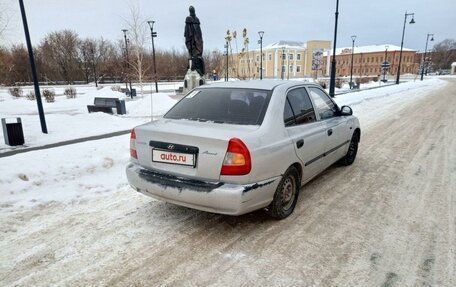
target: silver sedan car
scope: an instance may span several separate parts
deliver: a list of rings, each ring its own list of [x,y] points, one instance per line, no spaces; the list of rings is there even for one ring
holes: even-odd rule
[[[294,210],[301,187],[335,162],[350,166],[355,160],[361,133],[359,122],[348,106],[339,107],[320,86],[303,82],[264,80],[217,83],[200,87],[192,91],[174,106],[159,120],[135,127],[131,133],[130,148],[131,160],[126,169],[127,178],[131,186],[138,191],[154,198],[175,204],[210,212],[233,215],[238,215],[265,208],[270,215],[279,219],[289,216]]]

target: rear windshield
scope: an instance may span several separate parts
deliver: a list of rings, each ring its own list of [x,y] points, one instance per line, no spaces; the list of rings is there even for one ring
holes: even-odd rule
[[[271,91],[250,89],[216,88],[208,88],[193,91],[180,101],[169,111],[165,114],[164,118],[173,119],[181,119],[207,122],[224,123],[246,125],[261,125],[271,96]]]

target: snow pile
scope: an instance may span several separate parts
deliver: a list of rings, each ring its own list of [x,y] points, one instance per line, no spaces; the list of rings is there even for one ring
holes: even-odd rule
[[[2,165],[15,168],[4,168],[0,176],[0,195],[2,207],[11,207],[16,204],[23,206],[55,201],[66,202],[82,198],[87,199],[91,197],[116,190],[122,186],[127,186],[124,169],[129,159],[129,135],[97,141],[88,142],[56,148],[20,154],[13,156],[2,158]]]

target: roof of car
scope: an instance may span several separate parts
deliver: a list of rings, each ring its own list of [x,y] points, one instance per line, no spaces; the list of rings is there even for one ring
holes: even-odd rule
[[[287,85],[285,86],[302,85],[309,85],[314,83],[303,81],[267,80],[249,80],[247,81],[234,81],[222,82],[224,81],[214,82],[210,83],[210,84],[199,87],[200,88],[210,88],[214,87],[229,88],[246,88],[251,89],[272,90],[278,86]]]

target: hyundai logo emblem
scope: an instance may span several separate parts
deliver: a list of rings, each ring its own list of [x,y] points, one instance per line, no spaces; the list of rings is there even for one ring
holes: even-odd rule
[[[169,146],[168,144],[168,149],[171,150],[172,150],[176,147],[172,144],[170,144]]]

